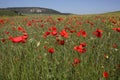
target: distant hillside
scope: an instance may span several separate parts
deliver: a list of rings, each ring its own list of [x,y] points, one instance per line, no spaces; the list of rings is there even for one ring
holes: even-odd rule
[[[0,8],[1,11],[6,11],[4,10],[8,11],[11,11],[17,13],[18,15],[25,14],[60,14],[67,15],[71,13],[62,13],[58,11],[51,9],[46,8],[34,7],[11,7],[9,8]]]
[[[120,11],[115,11],[111,12],[104,13],[101,15],[116,15],[120,16]]]
[[[115,11],[113,12],[108,12],[111,13],[120,13],[120,11]]]
[[[0,16],[14,16],[18,15],[18,13],[14,11],[6,10],[0,10]]]

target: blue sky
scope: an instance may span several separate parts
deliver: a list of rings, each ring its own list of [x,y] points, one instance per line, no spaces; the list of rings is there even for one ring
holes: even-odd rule
[[[0,0],[0,8],[13,7],[41,7],[54,9],[61,12],[65,13],[69,13],[82,14],[86,14],[101,13],[115,11],[116,11],[120,10],[120,0]]]

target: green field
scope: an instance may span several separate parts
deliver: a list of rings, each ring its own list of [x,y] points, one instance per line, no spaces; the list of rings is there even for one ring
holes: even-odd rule
[[[120,17],[118,12],[114,16],[110,13],[109,14],[91,15],[65,15],[67,16],[61,15],[31,15],[7,17],[6,16],[2,17],[0,17],[0,40],[1,38],[0,45],[0,80],[120,80]]]

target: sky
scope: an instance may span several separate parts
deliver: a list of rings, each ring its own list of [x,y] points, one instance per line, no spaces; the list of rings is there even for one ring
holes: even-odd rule
[[[63,13],[67,13],[82,14],[91,14],[102,13],[116,11],[120,11],[120,0],[0,0],[0,8],[15,7],[40,7],[53,9],[59,11]]]

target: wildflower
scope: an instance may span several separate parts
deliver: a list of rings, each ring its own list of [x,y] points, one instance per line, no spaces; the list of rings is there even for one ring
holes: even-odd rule
[[[104,78],[108,78],[109,75],[108,72],[104,71],[106,72],[103,72],[103,76]]]
[[[0,19],[0,24],[4,24],[5,22],[5,20],[4,19]]]
[[[54,36],[57,35],[57,30],[54,30],[50,33]]]
[[[5,42],[5,39],[3,37],[1,41],[4,42]]]
[[[53,54],[55,52],[54,48],[49,48],[48,51],[49,53]]]
[[[57,30],[56,26],[53,26],[47,29],[50,30],[52,35],[54,36],[57,35]]]
[[[82,36],[84,37],[88,36],[87,35],[85,31],[82,31]]]
[[[17,31],[26,32],[25,29],[19,26],[18,29],[19,30]]]
[[[67,38],[68,38],[68,32],[67,34],[66,30],[62,30],[60,33],[61,36]]]
[[[5,32],[8,36],[9,32],[8,31]]]
[[[64,45],[65,41],[64,40],[60,40],[59,44],[62,45]]]
[[[75,46],[74,49],[75,50],[79,52],[80,53],[85,53],[86,51],[87,50],[83,47],[86,47],[86,43],[82,43],[78,46]]]
[[[82,22],[77,21],[76,24],[78,25],[82,25]]]
[[[65,41],[64,40],[56,39],[57,44],[62,45],[64,45]]]
[[[120,28],[117,28],[116,31],[119,32],[120,32]]]
[[[27,26],[31,26],[32,24],[32,22],[30,20],[27,24]]]
[[[47,46],[43,46],[44,49],[47,49]]]
[[[70,33],[72,33],[76,32],[76,30],[70,30]]]
[[[28,37],[27,33],[25,33],[21,36],[13,37],[12,36],[8,39],[10,40],[14,43],[19,43],[20,42],[24,43]]]
[[[79,44],[83,47],[86,47],[87,44],[84,42],[83,42]]]
[[[61,17],[57,18],[58,22],[59,21],[65,20]]]
[[[51,33],[47,31],[46,31],[43,36],[45,38]]]
[[[103,31],[99,29],[98,29],[94,32],[92,33],[97,37],[101,38],[102,36]]]
[[[29,38],[28,37],[28,34],[27,33],[23,33],[23,36],[21,36],[25,39]]]
[[[24,42],[26,40],[21,36],[17,36],[19,37],[12,37],[10,40],[14,43]]]
[[[87,35],[85,31],[83,30],[79,30],[81,31],[77,32],[77,36],[79,37],[81,35],[84,37],[88,36]]]
[[[40,27],[43,28],[44,26],[44,24],[41,24]]]
[[[77,58],[74,58],[73,64],[74,66],[78,65],[81,61]]]
[[[118,22],[115,20],[111,20],[112,23],[115,24]]]
[[[112,28],[112,30],[119,32],[120,32],[120,28]]]
[[[113,45],[113,48],[117,48],[117,44],[115,42]]]

